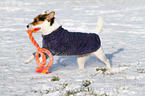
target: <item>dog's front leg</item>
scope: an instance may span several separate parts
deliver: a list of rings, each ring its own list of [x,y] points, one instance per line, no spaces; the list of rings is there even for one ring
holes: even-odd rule
[[[25,61],[23,62],[26,64],[30,63],[30,62],[35,58],[33,54],[32,56]],[[42,57],[39,57],[40,63],[42,63]]]
[[[23,62],[26,64],[30,63],[34,58],[35,60],[35,53],[36,55],[35,51],[31,57],[30,57],[25,61]],[[39,59],[42,64],[43,59],[42,61],[42,56],[39,55]],[[44,53],[46,57],[46,59],[50,57],[45,53]]]
[[[33,54],[31,57],[30,57],[25,61],[23,62],[26,64],[30,63],[30,62],[35,58]]]

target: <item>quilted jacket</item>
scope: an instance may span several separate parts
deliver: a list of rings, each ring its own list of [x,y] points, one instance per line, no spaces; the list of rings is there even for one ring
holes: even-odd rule
[[[71,56],[72,55],[82,55],[97,51],[100,48],[101,44],[100,39],[98,35],[93,33],[88,33],[74,32],[70,32],[62,28],[62,26],[59,27],[59,28],[50,34],[41,36],[43,37],[42,45],[43,43],[43,48],[45,48],[49,50],[53,55]]]

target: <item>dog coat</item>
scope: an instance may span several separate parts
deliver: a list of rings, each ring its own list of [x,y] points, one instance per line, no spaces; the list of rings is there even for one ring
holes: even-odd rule
[[[43,41],[42,42],[43,48],[48,49],[52,54],[53,55],[65,55],[63,56],[68,55],[68,56],[71,55],[82,55],[97,51],[100,48],[101,44],[99,36],[97,34],[91,33],[87,34],[89,33],[74,32],[70,32],[62,28],[62,26],[61,26],[56,30],[54,31],[50,34],[41,36],[43,37]]]

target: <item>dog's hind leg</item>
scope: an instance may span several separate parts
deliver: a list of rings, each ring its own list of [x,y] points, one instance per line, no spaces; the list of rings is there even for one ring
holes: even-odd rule
[[[110,62],[109,61],[106,57],[104,53],[102,48],[100,47],[97,51],[92,54],[94,55],[103,62],[105,63],[108,69],[111,68]]]
[[[87,55],[82,55],[78,56],[77,61],[79,68],[80,69],[84,69],[84,65],[89,56],[89,54]]]

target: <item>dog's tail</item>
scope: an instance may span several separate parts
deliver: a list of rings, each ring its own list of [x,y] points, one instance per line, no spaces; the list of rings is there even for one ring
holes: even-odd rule
[[[101,32],[102,30],[103,25],[103,21],[102,17],[98,17],[98,20],[97,25],[95,29],[92,31],[95,32],[97,34]]]

